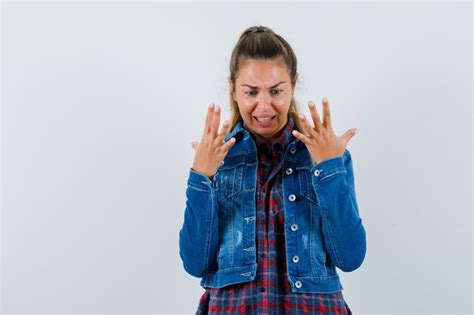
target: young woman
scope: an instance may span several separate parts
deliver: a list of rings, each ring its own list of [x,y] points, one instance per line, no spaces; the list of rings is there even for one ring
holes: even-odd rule
[[[360,217],[356,198],[351,153],[345,148],[356,131],[351,128],[341,136],[334,135],[328,101],[324,98],[322,122],[313,102],[309,102],[312,123],[298,112],[294,94],[297,77],[297,59],[290,45],[280,36],[267,27],[257,26],[249,28],[242,33],[232,53],[229,79],[231,114],[231,122],[225,121],[219,132],[221,110],[218,105],[210,104],[201,141],[192,143],[196,152],[187,184],[184,222],[179,234],[179,252],[186,272],[202,279],[200,285],[206,290],[200,298],[197,314],[353,314],[342,296],[342,285],[335,267],[347,272],[357,269],[363,262],[366,252],[366,233]]]

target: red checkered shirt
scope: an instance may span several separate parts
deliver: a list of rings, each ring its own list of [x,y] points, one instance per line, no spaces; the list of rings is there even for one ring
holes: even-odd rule
[[[258,177],[256,198],[257,214],[257,259],[258,265],[256,277],[254,281],[235,284],[219,288],[207,288],[200,298],[197,314],[329,314],[352,314],[342,295],[342,291],[331,293],[292,293],[287,279],[282,183],[282,176],[283,156],[286,146],[295,139],[292,133],[294,126],[293,119],[289,117],[287,124],[273,140],[266,140],[258,135],[251,132],[243,121],[243,127],[249,131],[258,148]]]

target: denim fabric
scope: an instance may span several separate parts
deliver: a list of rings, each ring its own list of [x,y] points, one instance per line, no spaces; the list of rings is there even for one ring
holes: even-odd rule
[[[366,252],[366,233],[359,214],[354,185],[354,176],[350,152],[346,149],[343,155],[315,163],[305,145],[296,138],[286,146],[283,158],[283,176],[282,180],[283,194],[287,273],[292,292],[336,292],[343,289],[335,266],[345,272],[350,272],[362,265]],[[256,243],[256,201],[258,157],[256,143],[240,121],[224,139],[235,137],[236,142],[232,147],[212,180],[191,168],[188,177],[183,225],[179,233],[179,252],[185,270],[191,275],[202,278],[200,284],[203,288],[221,288],[225,286],[255,280],[257,270]],[[300,257],[296,263],[291,258],[295,256]]]

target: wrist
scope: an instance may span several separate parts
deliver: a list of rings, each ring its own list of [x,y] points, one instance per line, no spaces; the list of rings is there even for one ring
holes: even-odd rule
[[[192,170],[198,173],[207,177],[212,180],[212,178],[214,177],[214,173],[213,175],[209,175],[208,173],[201,171],[197,170],[193,167],[192,166]]]

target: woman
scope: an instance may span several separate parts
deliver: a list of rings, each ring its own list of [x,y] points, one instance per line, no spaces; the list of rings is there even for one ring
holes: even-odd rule
[[[356,269],[363,263],[366,251],[366,236],[356,201],[351,155],[346,146],[355,133],[354,129],[347,130],[340,138],[333,133],[328,102],[324,99],[322,123],[314,103],[310,102],[309,107],[314,127],[303,115],[299,116],[293,94],[297,78],[297,60],[290,45],[280,36],[267,27],[249,27],[242,33],[232,54],[229,79],[231,110],[231,123],[225,121],[219,133],[221,111],[218,106],[209,105],[201,143],[194,142],[195,158],[189,174],[184,222],[179,235],[179,252],[185,270],[191,275],[202,278],[200,285],[206,289],[200,299],[197,314],[352,314],[342,295],[342,287],[335,266],[347,273]]]

